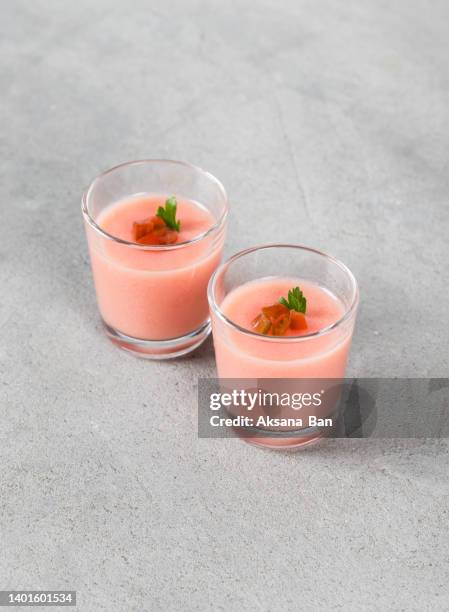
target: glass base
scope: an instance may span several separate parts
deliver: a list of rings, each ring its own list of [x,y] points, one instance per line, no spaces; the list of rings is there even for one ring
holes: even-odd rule
[[[246,442],[251,445],[261,448],[277,451],[298,451],[305,447],[316,444],[326,437],[324,433],[319,435],[303,438],[286,438],[277,440],[272,438],[258,438],[254,437],[248,438],[241,438]]]
[[[192,332],[181,337],[165,340],[144,340],[128,336],[116,330],[103,321],[106,333],[110,340],[122,349],[144,359],[161,360],[175,358],[188,354],[200,346],[206,339],[210,333],[211,329],[211,324],[209,318],[204,324]]]

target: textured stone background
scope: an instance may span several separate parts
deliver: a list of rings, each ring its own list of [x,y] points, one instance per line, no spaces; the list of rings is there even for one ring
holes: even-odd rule
[[[1,1],[0,36],[1,95],[0,390],[1,531],[0,588],[76,588],[80,611],[205,610],[448,610],[448,483],[449,449],[447,441],[331,441],[292,456],[261,451],[234,440],[198,440],[196,433],[196,378],[215,373],[211,341],[189,358],[169,363],[147,363],[122,353],[106,340],[99,325],[80,213],[80,194],[95,174],[121,161],[148,156],[187,159],[214,172],[228,188],[232,209],[227,254],[252,244],[276,240],[298,242],[324,249],[348,263],[360,281],[362,301],[349,374],[365,376],[448,376],[449,367],[448,284],[449,6],[446,0],[346,0],[180,1]]]

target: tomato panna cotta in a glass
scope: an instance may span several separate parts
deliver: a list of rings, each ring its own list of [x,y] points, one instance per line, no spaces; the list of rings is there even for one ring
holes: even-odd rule
[[[264,381],[265,391],[276,390],[289,385],[288,378],[306,382],[311,379],[324,379],[330,381],[344,378],[358,305],[358,288],[354,277],[347,267],[337,260],[318,251],[297,245],[263,245],[237,254],[218,268],[211,279],[208,292],[218,376],[221,380]],[[255,444],[274,447],[293,447],[309,443],[318,436],[304,431],[286,438],[263,437],[263,432],[250,440]]]
[[[108,336],[122,348],[143,357],[160,359],[186,354],[202,343],[210,331],[210,324],[207,301],[207,285],[211,275],[220,262],[225,235],[228,207],[226,194],[221,184],[211,175],[193,166],[179,162],[153,160],[124,164],[105,173],[95,180],[83,198],[83,210],[99,310]]]

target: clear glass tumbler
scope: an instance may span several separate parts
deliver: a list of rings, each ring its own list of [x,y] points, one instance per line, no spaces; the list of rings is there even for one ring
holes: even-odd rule
[[[282,385],[282,379],[340,379],[344,377],[356,316],[359,298],[357,283],[353,275],[345,265],[336,259],[316,250],[297,245],[271,244],[256,247],[237,253],[217,269],[209,282],[208,295],[212,324],[217,370],[220,379],[243,379],[254,382],[254,387],[262,379],[278,392]],[[282,336],[262,335],[239,325],[229,318],[221,307],[229,294],[247,283],[254,283],[254,298],[257,303],[257,281],[270,282],[280,278],[295,279],[316,285],[336,298],[341,305],[341,313],[336,321],[313,332],[295,336]],[[305,435],[295,438],[293,434],[290,438],[276,440],[256,437],[251,440],[255,444],[278,447],[299,446],[310,441],[312,437]],[[249,308],[247,299],[241,308]],[[287,387],[292,383],[286,382]]]
[[[160,359],[180,356],[193,350],[203,342],[210,332],[210,323],[207,300],[207,285],[211,275],[220,263],[227,225],[228,205],[227,195],[221,183],[209,173],[192,165],[172,160],[142,160],[122,164],[103,173],[94,180],[83,196],[82,207],[98,304],[106,332],[110,339],[122,348],[142,357]],[[108,207],[119,201],[147,195],[169,197],[174,195],[178,198],[195,202],[213,216],[213,225],[201,234],[179,243],[159,245],[144,245],[124,240],[107,232],[101,225],[101,216]]]

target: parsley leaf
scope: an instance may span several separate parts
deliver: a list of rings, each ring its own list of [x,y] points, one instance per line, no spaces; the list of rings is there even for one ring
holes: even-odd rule
[[[164,209],[161,205],[157,211],[156,216],[160,217],[166,224],[170,228],[178,232],[180,231],[180,221],[176,220],[177,201],[175,195],[166,200]]]
[[[307,301],[299,287],[296,287],[288,291],[288,301],[283,296],[279,300],[280,303],[290,309],[305,314],[306,310]]]

